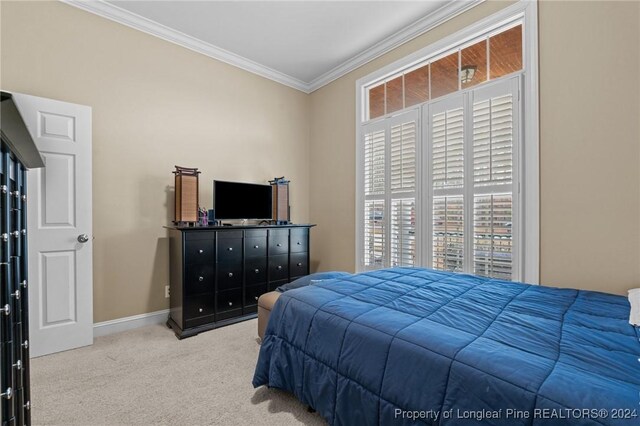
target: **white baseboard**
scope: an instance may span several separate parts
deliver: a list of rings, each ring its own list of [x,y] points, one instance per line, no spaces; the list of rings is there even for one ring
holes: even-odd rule
[[[164,323],[168,320],[169,309],[142,314],[106,321],[93,324],[94,337],[100,337],[149,325],[160,324]]]

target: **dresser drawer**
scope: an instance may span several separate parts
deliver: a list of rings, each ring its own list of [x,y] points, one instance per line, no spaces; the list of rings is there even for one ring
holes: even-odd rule
[[[196,264],[189,264],[185,266],[185,291],[187,295],[193,294],[214,292],[215,274],[215,266],[211,263],[202,265]]]
[[[206,316],[213,315],[215,310],[215,304],[214,293],[208,293],[186,297],[185,296],[184,314],[185,320]]]
[[[267,237],[253,237],[251,238],[245,238],[245,258],[258,257],[263,257],[267,255]]]
[[[262,257],[258,258],[245,259],[245,285],[251,285],[260,284],[267,281],[267,257]]]
[[[247,229],[249,230],[245,230],[245,238],[266,238],[267,236],[267,229]]]
[[[243,238],[224,238],[219,236],[217,240],[217,263],[228,262],[241,262],[242,258]]]
[[[197,264],[198,265],[211,264],[215,263],[214,239],[198,239],[185,241],[184,250],[185,265]]]
[[[253,306],[257,305],[259,297],[263,294],[267,292],[267,284],[260,284],[262,285],[252,286],[246,287],[245,292],[244,307]]]
[[[289,275],[289,270],[288,255],[281,255],[277,256],[269,257],[269,281],[283,280],[288,279]]]
[[[298,277],[307,275],[309,274],[308,253],[299,253],[293,254],[292,252],[291,256],[290,271],[291,280]]]
[[[289,250],[289,230],[288,229],[284,230],[269,230],[269,256],[287,254]]]
[[[241,263],[219,263],[217,266],[216,277],[217,275],[217,285],[216,290],[219,291],[227,290],[237,288],[241,288],[242,284],[242,268]]]
[[[236,290],[232,290],[220,292],[217,295],[217,311],[220,312],[238,309],[242,307],[242,289],[238,289]]]
[[[308,240],[309,230],[306,228],[297,228],[295,229],[291,229],[291,238],[290,236],[291,251],[292,253],[297,252],[308,252]]]

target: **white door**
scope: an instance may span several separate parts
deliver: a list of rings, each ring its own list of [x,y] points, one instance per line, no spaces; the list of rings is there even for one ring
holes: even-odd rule
[[[92,245],[92,182],[91,107],[20,94],[13,94],[17,106],[45,162],[45,167],[28,171],[27,196],[29,274],[29,311],[31,356],[35,357],[93,344]]]

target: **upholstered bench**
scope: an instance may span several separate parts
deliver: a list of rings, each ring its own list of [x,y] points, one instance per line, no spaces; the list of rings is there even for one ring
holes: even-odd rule
[[[258,302],[258,335],[261,341],[263,339],[267,324],[272,310],[275,303],[282,293],[278,291],[271,291],[260,296]]]
[[[264,337],[264,336],[271,312],[275,304],[282,293],[286,291],[310,285],[312,281],[319,281],[336,278],[350,274],[346,272],[334,272],[325,272],[312,274],[298,279],[292,282],[279,287],[275,290],[261,295],[258,301],[258,335],[261,341]]]

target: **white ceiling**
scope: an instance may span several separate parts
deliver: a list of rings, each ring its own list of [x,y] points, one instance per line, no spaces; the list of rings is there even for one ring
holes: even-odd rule
[[[309,92],[383,53],[398,44],[471,7],[479,1],[430,0],[426,1],[200,1],[180,0],[158,1],[103,1],[83,2],[67,0],[70,4],[174,41],[249,70],[305,91]]]

